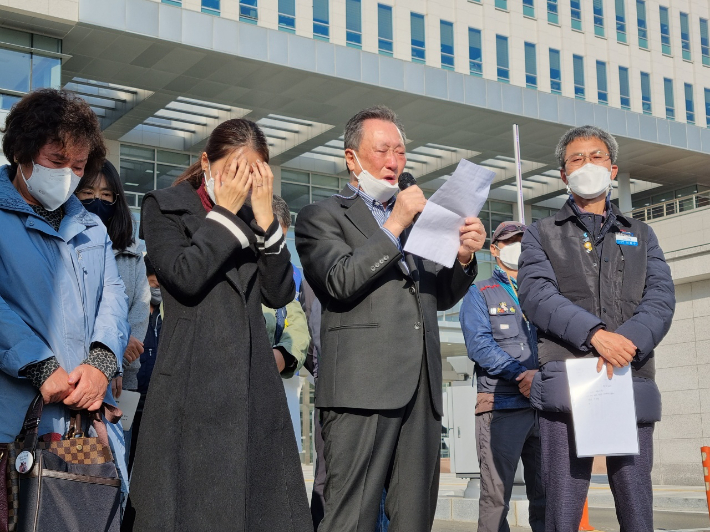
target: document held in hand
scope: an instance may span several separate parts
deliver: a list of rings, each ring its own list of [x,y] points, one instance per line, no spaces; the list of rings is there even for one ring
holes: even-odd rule
[[[598,358],[566,359],[577,455],[579,457],[626,455],[639,455],[639,446],[631,370],[630,366],[615,368],[612,379],[608,378],[606,366],[598,373],[596,369]]]
[[[462,159],[453,174],[431,197],[411,230],[404,247],[405,251],[450,268],[454,263],[460,246],[459,235],[459,228],[464,225],[465,217],[477,217],[488,197],[491,182],[495,176],[494,172],[466,160]]]
[[[131,429],[140,398],[140,393],[126,390],[122,390],[120,397],[115,399],[117,406],[122,410],[123,414],[121,421],[122,426],[124,431],[127,431]]]

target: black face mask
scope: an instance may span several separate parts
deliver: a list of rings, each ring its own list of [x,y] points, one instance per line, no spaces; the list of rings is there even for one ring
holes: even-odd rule
[[[101,219],[106,227],[115,213],[116,203],[111,203],[105,200],[97,199],[89,199],[85,200],[80,200],[88,212],[95,214]]]

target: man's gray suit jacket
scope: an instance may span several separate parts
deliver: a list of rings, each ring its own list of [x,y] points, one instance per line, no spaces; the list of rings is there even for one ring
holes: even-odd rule
[[[296,245],[306,277],[322,305],[321,354],[316,391],[316,407],[321,408],[345,408],[382,410],[403,408],[414,395],[422,366],[422,354],[426,354],[431,395],[436,413],[442,415],[442,370],[437,311],[452,308],[465,294],[477,274],[475,261],[465,269],[457,262],[449,269],[410,254],[404,254],[409,272],[400,263],[401,253],[386,233],[380,227],[362,198],[346,186],[341,194],[350,199],[334,196],[303,208],[298,215],[295,229]]]

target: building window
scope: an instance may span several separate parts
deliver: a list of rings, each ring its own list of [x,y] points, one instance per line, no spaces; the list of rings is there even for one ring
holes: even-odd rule
[[[561,84],[561,64],[560,51],[550,48],[549,51],[551,92],[557,94],[561,94],[562,85]]]
[[[674,97],[673,90],[673,84],[672,80],[668,78],[664,78],[664,94],[666,114],[666,118],[670,120],[674,120],[675,118]]]
[[[534,18],[535,14],[534,9],[534,0],[523,0],[523,14],[524,16]]]
[[[496,35],[496,46],[497,68],[497,77],[498,81],[509,82],[510,77],[509,74],[509,63],[508,42],[508,38],[500,35]]]
[[[620,107],[624,109],[630,110],[630,93],[629,72],[627,67],[620,66],[619,69],[620,100]]]
[[[580,31],[582,30],[582,19],[581,0],[570,0],[571,14],[571,28]]]
[[[689,26],[689,18],[688,14],[680,12],[680,17],[681,38],[682,52],[682,59],[690,61],[691,59],[690,31]]]
[[[382,4],[378,4],[378,50],[380,54],[391,56],[393,55],[393,31],[392,6]]]
[[[617,42],[627,43],[626,27],[625,4],[625,0],[615,0],[616,22]]]
[[[321,40],[329,40],[329,0],[313,0],[313,29],[314,37]]]
[[[357,48],[361,48],[362,44],[362,25],[361,4],[361,0],[346,0],[346,45]]]
[[[693,95],[693,85],[686,83],[684,85],[685,100],[686,114],[686,122],[691,124],[695,124],[694,100]]]
[[[495,0],[495,7],[499,9],[507,10],[508,9],[507,0]]]
[[[601,61],[597,61],[596,64],[597,84],[598,90],[598,103],[603,104],[608,104],[608,95],[607,74],[606,63]]]
[[[220,0],[201,0],[201,12],[217,16],[221,15],[220,14]]]
[[[295,0],[278,0],[278,24],[279,30],[295,33]]]
[[[0,109],[8,110],[21,99],[22,95],[32,90],[43,88],[54,88],[59,89],[61,85],[61,57],[57,55],[61,53],[62,40],[4,28],[0,28]],[[3,43],[23,47],[23,51],[2,48]]]
[[[637,12],[638,37],[639,41],[639,47],[644,49],[648,49],[648,32],[647,25],[646,8],[646,4],[645,0],[636,0]]]
[[[442,20],[440,22],[441,57],[441,63],[443,69],[454,70],[454,42],[453,23]]]
[[[482,43],[481,30],[469,28],[469,50],[470,74],[481,77],[482,75]]]
[[[239,6],[240,12],[239,20],[246,23],[256,24],[258,20],[258,6],[257,4],[258,0],[240,0],[240,4]]]
[[[573,55],[573,66],[574,88],[575,98],[580,99],[585,99],[585,92],[584,69],[583,56]]]
[[[425,19],[424,15],[412,12],[410,17],[411,27],[411,35],[412,61],[418,63],[425,63],[426,56],[425,49]]]
[[[191,164],[197,160],[197,156],[184,152],[176,152],[126,144],[121,144],[119,152],[120,156],[120,176],[129,206],[136,209],[140,207],[143,196],[152,190],[170,187],[177,177],[181,175]]]
[[[536,89],[537,87],[537,77],[536,54],[536,45],[532,43],[526,42],[524,43],[525,61],[526,87]]]
[[[662,49],[662,53],[667,55],[671,55],[671,39],[670,34],[669,11],[667,7],[661,6],[659,7],[660,23],[660,28]]]
[[[710,89],[706,88],[704,90],[704,95],[706,114],[706,127],[710,128]]]
[[[559,24],[558,5],[558,0],[547,0],[547,9],[548,23]]]
[[[593,0],[594,26],[594,30],[596,36],[605,37],[604,25],[603,0]]]
[[[703,65],[710,66],[710,41],[708,27],[708,20],[701,18],[700,21],[701,52]]]
[[[643,72],[640,73],[641,81],[642,103],[642,109],[644,114],[652,114],[651,88],[650,79],[650,74]]]

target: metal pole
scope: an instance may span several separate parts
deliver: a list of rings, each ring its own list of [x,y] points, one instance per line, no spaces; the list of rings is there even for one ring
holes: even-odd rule
[[[522,172],[520,152],[519,132],[519,128],[518,124],[514,124],[513,126],[514,146],[516,173],[517,190],[518,194],[517,200],[520,222],[525,224],[524,202],[522,180]]]

